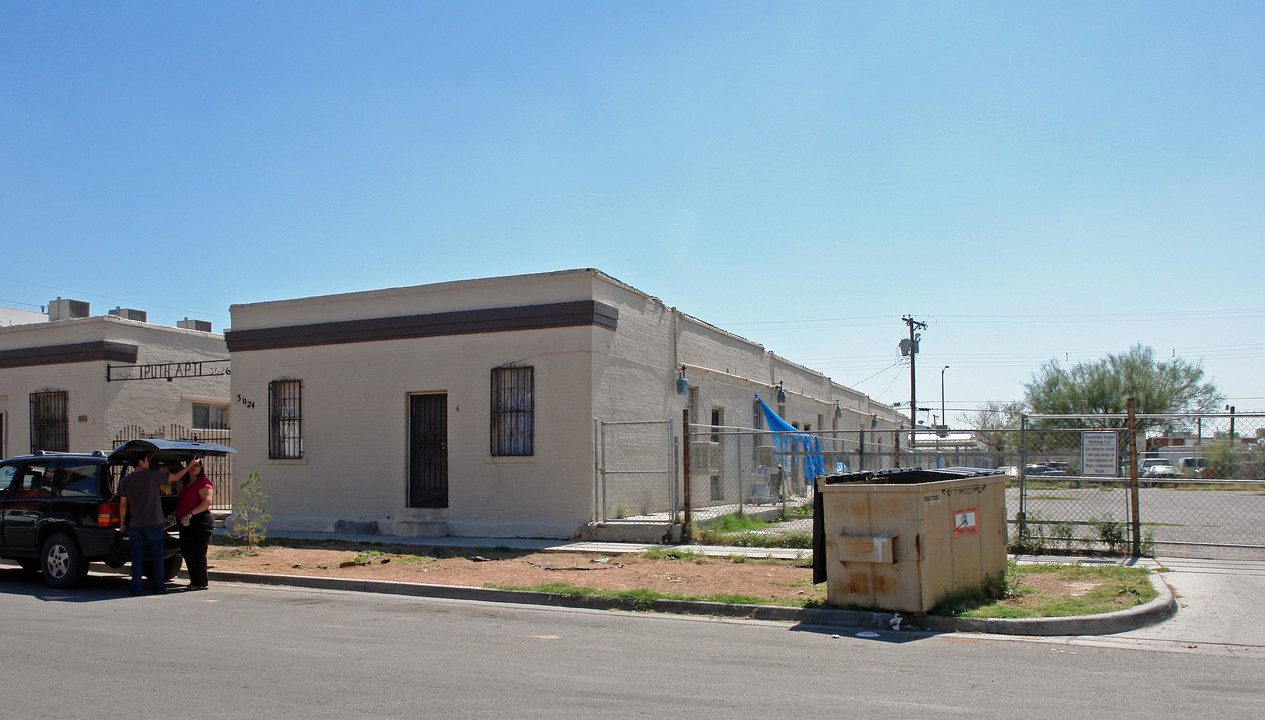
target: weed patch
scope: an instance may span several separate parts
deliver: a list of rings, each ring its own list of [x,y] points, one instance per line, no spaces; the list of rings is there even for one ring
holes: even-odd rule
[[[1117,566],[1055,565],[1018,565],[1013,562],[1004,579],[983,588],[949,594],[932,610],[931,614],[960,617],[996,618],[1050,617],[1099,614],[1129,608],[1152,600],[1158,595],[1147,577],[1147,568]]]
[[[706,555],[700,552],[679,548],[664,546],[654,546],[646,550],[644,555],[647,559],[654,560],[686,560],[701,561],[706,559]]]

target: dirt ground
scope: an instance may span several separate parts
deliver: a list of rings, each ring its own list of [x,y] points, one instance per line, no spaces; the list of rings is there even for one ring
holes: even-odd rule
[[[208,559],[212,570],[371,579],[463,586],[531,588],[554,583],[613,591],[644,589],[661,593],[695,597],[742,596],[787,605],[826,601],[826,584],[813,585],[810,559],[792,561],[727,557],[649,559],[640,554],[610,555],[454,549],[380,548],[371,549],[269,546],[250,553],[240,546],[212,546]],[[1050,574],[1029,575],[1023,580],[1027,586],[1049,593],[1076,596],[1091,590],[1100,583],[1086,580],[1065,580]]]
[[[209,565],[215,570],[371,579],[477,587],[532,587],[553,583],[607,590],[646,590],[695,596],[736,595],[781,601],[825,600],[825,585],[812,586],[811,561],[744,560],[738,563],[729,558],[648,559],[639,554],[599,555],[588,553],[545,553],[480,550],[376,550],[293,548],[274,546],[259,548],[253,556],[238,547],[212,547],[208,556]]]

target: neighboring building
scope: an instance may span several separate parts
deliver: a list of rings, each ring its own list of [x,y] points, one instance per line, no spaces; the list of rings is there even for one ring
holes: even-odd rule
[[[229,403],[228,353],[222,335],[154,325],[113,315],[87,317],[87,303],[79,303],[71,318],[0,327],[0,455],[6,457],[40,450],[78,452],[109,451],[120,441],[134,436],[169,437],[173,434],[208,429],[223,437]]]
[[[232,328],[225,333],[233,367],[231,386],[238,474],[260,471],[274,530],[400,535],[571,537],[595,520],[597,421],[673,421],[679,426],[685,408],[702,424],[758,426],[752,402],[757,391],[773,406],[779,383],[787,396],[780,415],[803,430],[895,429],[902,419],[889,407],[834,383],[821,374],[779,358],[761,346],[693,318],[596,270],[582,269],[232,306]],[[683,366],[688,393],[677,393]]]
[[[47,313],[18,309],[6,307],[0,307],[0,327],[47,322],[48,317]]]

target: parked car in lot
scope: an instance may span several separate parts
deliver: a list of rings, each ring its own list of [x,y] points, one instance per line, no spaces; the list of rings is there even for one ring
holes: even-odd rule
[[[1069,475],[1069,476],[1074,474],[1069,463],[1062,461],[1051,461],[1044,463],[1048,468],[1058,474]]]
[[[998,467],[996,472],[1000,474],[1004,474],[1010,477],[1018,477],[1018,467],[1011,465]]]
[[[24,570],[41,573],[46,583],[55,588],[68,588],[82,581],[91,562],[99,561],[118,569],[130,560],[131,548],[126,534],[120,530],[119,502],[115,490],[120,479],[143,457],[153,452],[152,469],[174,469],[196,457],[233,453],[231,448],[197,441],[132,440],[110,453],[38,453],[0,461],[0,557],[17,561]],[[178,538],[170,526],[164,546],[164,578],[174,577],[181,565]],[[178,486],[162,486],[162,505],[167,516],[174,512]]]
[[[1178,468],[1182,477],[1206,479],[1213,477],[1213,472],[1210,461],[1206,458],[1202,457],[1184,457],[1179,460]]]
[[[1143,461],[1144,465],[1142,477],[1147,478],[1176,478],[1181,477],[1181,471],[1167,459],[1161,458],[1156,459],[1147,459]]]

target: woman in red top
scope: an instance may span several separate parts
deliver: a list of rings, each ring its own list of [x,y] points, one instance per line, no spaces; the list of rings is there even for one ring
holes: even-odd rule
[[[210,510],[212,499],[212,483],[205,473],[200,460],[193,460],[188,467],[188,480],[179,492],[175,516],[179,524],[180,546],[189,578],[188,590],[203,590],[208,588],[207,565],[207,551],[213,531],[213,519]]]

